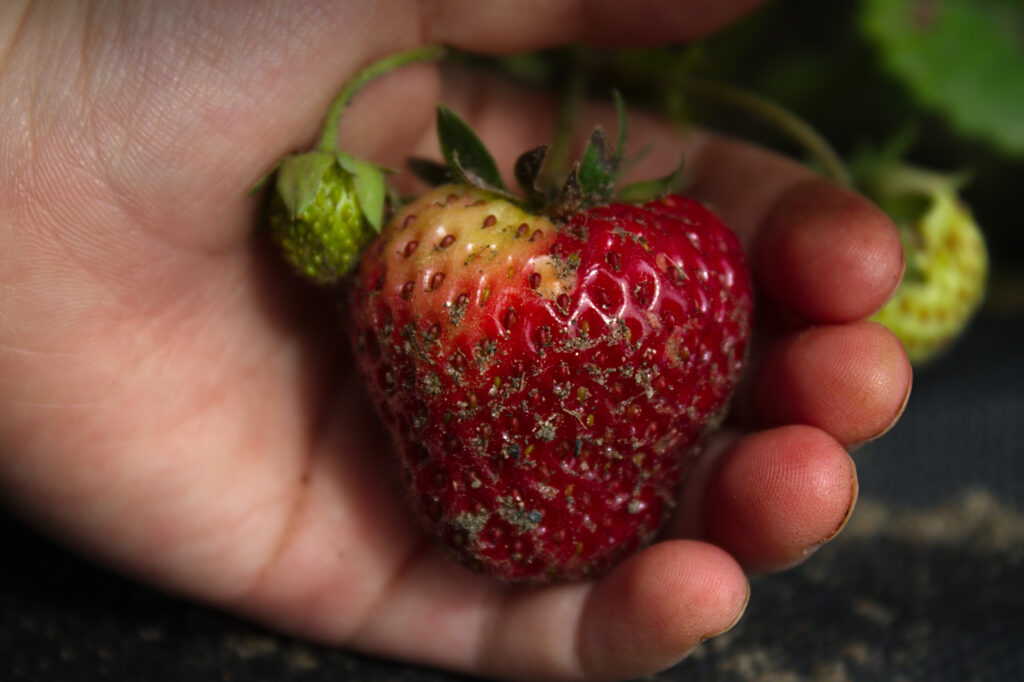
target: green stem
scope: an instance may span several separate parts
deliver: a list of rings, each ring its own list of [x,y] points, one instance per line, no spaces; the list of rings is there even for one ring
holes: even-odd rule
[[[446,50],[443,46],[431,45],[412,49],[386,57],[368,66],[348,81],[329,107],[324,126],[317,146],[317,150],[333,152],[337,150],[337,133],[340,119],[350,102],[360,89],[377,78],[395,69],[414,63],[437,60],[445,56]]]
[[[744,90],[719,82],[701,81],[687,79],[681,84],[687,91],[696,96],[746,111],[773,125],[807,151],[820,164],[825,175],[838,184],[847,187],[853,187],[854,181],[845,164],[826,139],[811,126],[791,112],[771,101]]]
[[[870,193],[878,197],[905,194],[929,195],[954,193],[964,186],[970,176],[966,173],[941,173],[903,163],[894,162],[877,167],[862,183]]]

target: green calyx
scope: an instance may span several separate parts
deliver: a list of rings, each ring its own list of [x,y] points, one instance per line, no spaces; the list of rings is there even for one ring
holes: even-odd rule
[[[644,202],[672,192],[679,186],[682,175],[682,165],[665,178],[618,187],[621,173],[632,159],[625,159],[626,124],[625,107],[621,98],[615,95],[620,124],[614,148],[599,126],[594,130],[582,155],[565,173],[553,173],[546,165],[550,158],[548,145],[539,146],[522,154],[514,164],[514,174],[522,195],[514,195],[504,183],[496,162],[486,147],[469,125],[444,104],[438,106],[437,128],[444,164],[413,158],[409,163],[411,170],[428,183],[435,186],[451,182],[461,182],[493,193],[520,205],[525,209],[561,220],[582,209],[615,201]]]
[[[341,152],[312,151],[307,153],[290,156],[283,160],[277,169],[275,189],[284,207],[293,219],[301,217],[322,201],[326,185],[343,181],[351,186],[346,188],[360,210],[360,217],[368,222],[373,229],[379,232],[383,218],[387,189],[384,177],[384,169]]]
[[[348,82],[330,105],[316,150],[284,157],[274,168],[266,222],[285,259],[302,275],[319,284],[334,284],[354,270],[364,249],[381,229],[388,205],[389,191],[386,180],[387,170],[374,164],[360,160],[337,149],[337,131],[339,122],[350,101],[361,88],[381,75],[404,65],[441,58],[445,53],[444,47],[428,46],[392,55],[370,65]]]
[[[298,272],[317,283],[328,284],[338,281],[353,270],[364,248],[381,229],[387,191],[382,170],[373,165],[339,152],[315,151],[288,157],[278,166],[268,217],[271,232],[284,257]]]

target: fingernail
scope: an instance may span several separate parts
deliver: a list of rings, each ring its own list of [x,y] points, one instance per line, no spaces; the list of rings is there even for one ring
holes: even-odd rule
[[[898,423],[904,412],[908,404],[911,395],[913,384],[913,375],[912,372],[908,381],[906,390],[901,402],[892,419],[886,426],[873,436],[858,444],[860,446],[875,440],[883,436],[887,433]]]
[[[749,604],[751,593],[750,582],[746,583],[746,594],[742,605],[734,618],[727,627],[717,632],[702,636],[699,641],[702,643],[714,638],[718,637],[732,630],[742,619]]]
[[[852,516],[859,494],[859,484],[855,465],[851,459],[849,464],[850,468],[850,487],[851,489],[849,502],[845,514],[836,528],[823,540],[808,551],[808,554],[830,541],[840,534],[847,524]]]

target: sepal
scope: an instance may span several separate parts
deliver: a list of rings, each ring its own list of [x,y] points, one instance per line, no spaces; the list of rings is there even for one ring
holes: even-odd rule
[[[507,195],[508,191],[502,179],[495,161],[483,143],[471,128],[449,108],[442,104],[438,108],[437,123],[438,133],[442,154],[450,169],[463,181],[478,188]]]
[[[385,178],[385,170],[374,164],[357,159],[346,153],[338,152],[335,157],[339,165],[353,176],[353,183],[362,215],[371,226],[375,232],[379,233],[382,228],[388,190]]]
[[[340,152],[312,151],[287,157],[281,161],[276,170],[275,188],[290,218],[295,219],[303,215],[315,201],[329,171],[336,164],[352,178],[358,206],[363,217],[376,232],[381,231],[388,192],[385,177],[386,170],[374,164],[357,159],[348,154]]]
[[[579,163],[577,171],[578,184],[584,201],[597,202],[608,199],[614,191],[618,178],[619,167],[618,158],[615,152],[609,144],[600,126],[597,126],[594,131]]]
[[[317,193],[329,168],[337,162],[335,153],[313,151],[287,157],[281,161],[277,169],[275,186],[285,208],[292,219],[300,215],[316,200]]]
[[[516,161],[514,168],[514,174],[519,185],[528,200],[542,206],[549,198],[546,194],[539,180],[548,152],[548,145],[541,145],[522,154]]]
[[[460,179],[446,164],[429,159],[414,157],[407,160],[407,166],[412,173],[421,180],[432,187],[436,187],[456,182]]]
[[[633,183],[621,189],[616,196],[625,202],[642,203],[679,191],[684,181],[684,175],[685,159],[682,159],[676,169],[671,173],[661,178]]]

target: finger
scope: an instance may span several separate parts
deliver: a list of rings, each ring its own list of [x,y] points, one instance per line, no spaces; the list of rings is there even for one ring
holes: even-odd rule
[[[904,261],[898,233],[887,216],[861,197],[820,180],[808,180],[790,187],[777,198],[765,215],[752,255],[754,270],[762,290],[790,310],[807,319],[822,322],[843,322],[864,318],[875,312],[892,296],[902,276]]]
[[[393,489],[398,474],[382,464],[375,432],[361,434],[351,427],[366,416],[355,392],[341,406],[327,431],[335,433],[320,445],[301,487],[301,504],[292,503],[288,521],[278,533],[279,545],[227,605],[280,630],[381,655],[489,676],[525,679],[562,679],[627,678],[655,672],[675,662],[706,637],[719,633],[736,621],[746,602],[747,582],[739,565],[720,549],[699,541],[675,541],[658,544],[628,559],[601,581],[514,587],[466,569],[441,554],[418,530]]]
[[[863,197],[820,178],[804,167],[743,142],[713,136],[697,139],[689,155],[689,165],[697,180],[690,191],[713,207],[745,239],[760,289],[788,310],[810,320],[826,322],[850,321],[867,317],[881,307],[896,289],[903,272],[903,253],[897,230],[887,216]]]
[[[668,3],[657,0],[623,3],[606,0],[573,0],[518,2],[509,1],[443,0],[413,3],[406,0],[393,0],[372,4],[372,9],[290,12],[289,31],[277,30],[258,41],[261,56],[280,59],[281,53],[296,53],[294,68],[282,69],[264,63],[256,73],[267,86],[254,101],[283,110],[278,117],[250,115],[254,122],[263,121],[264,139],[274,140],[278,156],[298,141],[309,141],[335,86],[324,87],[325,82],[339,84],[359,67],[386,54],[421,44],[441,43],[478,53],[513,53],[584,42],[609,46],[636,46],[675,42],[703,36],[727,25],[760,4],[764,0],[737,0],[727,3],[709,3],[690,0]],[[426,68],[413,68],[393,73],[357,97],[343,120],[340,138],[346,151],[389,164],[403,161],[416,137],[429,127],[430,101],[436,99],[437,83]],[[346,35],[345,45],[339,45],[337,35]],[[238,74],[238,81],[253,80]],[[276,22],[263,23],[276,30]]]
[[[777,426],[789,424],[803,424],[816,427],[829,434],[843,445],[850,446],[876,438],[889,430],[902,413],[908,400],[912,382],[912,372],[901,343],[891,332],[876,323],[863,322],[845,325],[813,327],[778,339],[764,355],[754,373],[752,389],[743,399],[749,403],[747,408],[759,426]]]
[[[740,618],[748,600],[748,584],[740,566],[722,550],[702,542],[676,540],[653,545],[622,563],[599,582],[561,584],[545,587],[503,585],[491,579],[470,573],[428,549],[406,566],[400,579],[390,583],[386,597],[375,604],[372,614],[349,641],[363,650],[496,677],[519,679],[626,679],[653,673],[675,664],[699,643],[730,629]]]
[[[841,530],[853,509],[858,491],[855,466],[844,448],[824,432],[808,426],[788,426],[741,437],[716,456],[712,457],[687,485],[680,512],[689,512],[689,518],[675,518],[669,532],[695,533],[726,550],[749,571],[758,572],[781,570],[800,562]]]
[[[477,52],[496,53],[532,50],[580,42],[594,43],[609,47],[651,45],[692,39],[706,35],[728,24],[760,4],[762,0],[745,0],[723,3],[698,2],[693,0],[666,2],[659,0],[643,0],[625,3],[610,0],[513,2],[508,0],[481,2],[474,0],[445,0],[419,4],[427,42],[446,43]]]
[[[583,670],[613,679],[631,678],[669,667],[702,641],[731,629],[743,614],[749,595],[749,587],[740,567],[723,551],[711,545],[689,541],[672,540],[658,543],[623,563],[593,589],[588,598],[581,625],[579,650]]]

